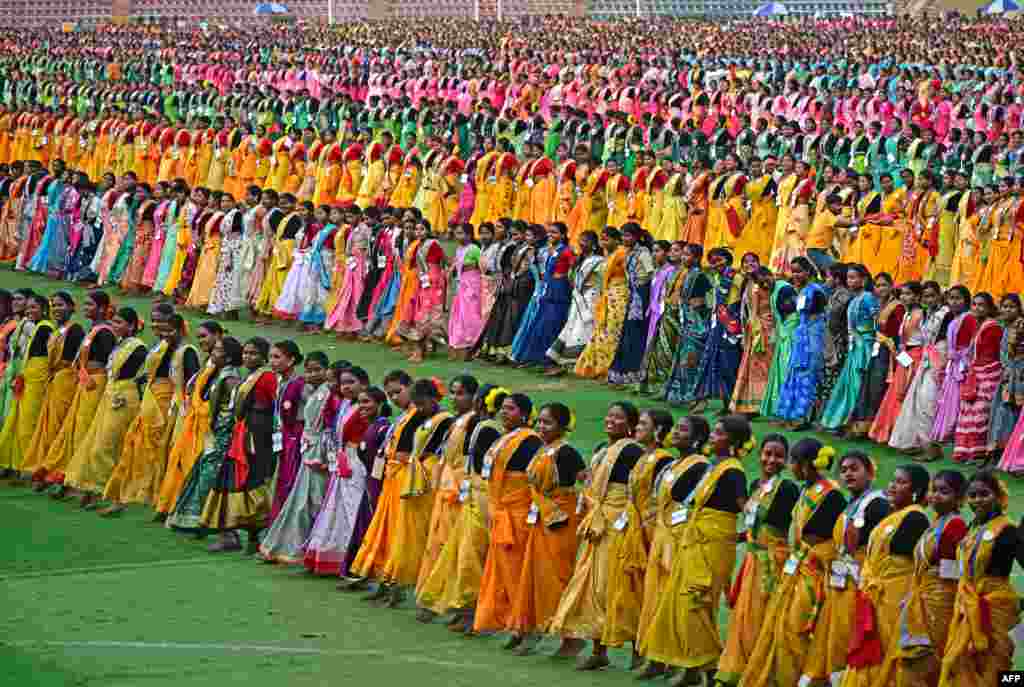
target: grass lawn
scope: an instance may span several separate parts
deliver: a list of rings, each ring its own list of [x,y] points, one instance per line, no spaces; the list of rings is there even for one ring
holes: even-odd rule
[[[412,678],[420,687],[474,685],[498,676],[503,684],[527,687],[555,680],[562,687],[600,683],[630,684],[620,670],[627,658],[622,652],[614,655],[617,668],[597,674],[579,674],[566,664],[543,656],[519,659],[499,650],[497,639],[468,640],[450,634],[441,626],[424,626],[414,621],[410,603],[396,612],[372,608],[351,595],[336,592],[332,581],[310,578],[300,570],[263,565],[238,554],[211,556],[202,544],[151,524],[148,510],[132,507],[123,518],[108,521],[0,482],[0,520],[6,524],[6,544],[0,551],[0,576],[6,589],[5,612],[0,620],[0,660],[12,685],[100,685],[112,687],[244,684],[250,686],[343,684],[346,679],[394,684]],[[437,375],[446,380],[463,372],[530,394],[537,401],[560,399],[576,408],[579,429],[570,439],[586,456],[602,438],[602,419],[607,405],[620,396],[595,383],[566,379],[552,381],[527,372],[472,363],[453,363],[439,357],[411,367],[399,355],[379,346],[339,342],[325,335],[309,335],[284,327],[232,321],[226,328],[241,340],[258,334],[273,340],[293,338],[304,351],[324,350],[332,360],[345,358],[366,368],[375,380],[394,367],[406,367],[414,377]],[[2,270],[0,288],[29,287],[48,293],[68,285]],[[881,469],[879,484],[884,484],[904,457],[871,444],[860,444],[876,457]],[[134,305],[148,319],[149,299],[116,297],[117,303]],[[1024,493],[1022,483],[1008,479],[1013,498]],[[754,423],[758,436],[770,430],[766,423]],[[548,639],[541,649],[549,654],[558,643]],[[1022,508],[1012,502],[1011,515],[1019,518]],[[753,477],[757,458],[746,459]],[[840,453],[851,445],[833,441]],[[945,460],[931,468],[952,467]],[[633,398],[641,408],[651,402]],[[205,318],[188,316],[193,325]]]

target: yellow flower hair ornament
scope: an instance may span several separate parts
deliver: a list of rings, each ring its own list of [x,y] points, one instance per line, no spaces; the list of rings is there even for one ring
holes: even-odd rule
[[[823,446],[817,454],[812,464],[817,470],[827,470],[836,453],[834,448],[830,446]]]
[[[529,425],[533,425],[535,424],[539,414],[537,408],[533,407],[530,414],[529,421]]]
[[[577,417],[574,411],[570,410],[569,420],[565,430],[566,433],[572,433],[576,429],[577,423]]]
[[[752,436],[742,446],[737,449],[737,455],[742,458],[750,454],[756,447],[756,443]]]
[[[997,500],[1003,514],[1007,511],[1009,504],[1009,497],[1007,484],[1001,479],[997,478],[996,482],[998,487]]]
[[[705,443],[701,449],[701,453],[706,456],[710,456],[712,452],[712,447],[709,443]]]
[[[484,403],[485,407],[489,413],[495,413],[498,411],[497,402],[499,397],[512,395],[510,391],[503,387],[495,387],[488,392],[484,399]]]
[[[672,449],[672,432],[670,431],[665,436],[661,443],[662,448],[667,449]]]

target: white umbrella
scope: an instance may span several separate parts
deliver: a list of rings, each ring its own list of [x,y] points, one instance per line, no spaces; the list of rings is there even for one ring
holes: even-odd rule
[[[984,8],[983,12],[987,14],[1001,14],[1018,11],[1021,9],[1019,4],[1014,0],[995,0]]]

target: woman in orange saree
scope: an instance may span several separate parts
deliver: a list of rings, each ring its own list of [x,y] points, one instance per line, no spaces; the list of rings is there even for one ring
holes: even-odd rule
[[[737,685],[757,642],[758,635],[767,618],[765,612],[771,597],[780,582],[783,567],[790,552],[787,536],[799,495],[798,485],[783,476],[788,454],[788,442],[781,434],[769,434],[762,439],[760,455],[761,476],[752,483],[749,498],[744,509],[744,522],[740,537],[747,550],[727,596],[731,610],[725,646],[717,667],[716,682],[725,685]]]
[[[685,192],[685,203],[687,210],[687,220],[678,239],[688,243],[703,245],[708,221],[709,199],[709,187],[711,180],[711,174],[702,160],[696,160],[693,165],[693,180]]]
[[[595,453],[580,501],[583,517],[577,533],[583,539],[572,577],[564,592],[548,629],[549,633],[560,635],[562,640],[557,656],[566,657],[577,655],[587,639],[593,642],[592,654],[576,664],[578,670],[594,670],[608,666],[607,648],[602,641],[607,614],[608,600],[609,566],[612,560],[612,532],[627,509],[627,485],[630,474],[644,453],[643,446],[632,439],[639,417],[637,409],[629,402],[615,402],[608,408],[604,424],[608,442]]]
[[[565,442],[565,435],[574,429],[575,417],[566,405],[559,403],[549,403],[541,408],[537,421],[537,430],[545,446],[530,462],[527,471],[532,500],[527,517],[528,531],[523,566],[516,586],[506,629],[513,634],[509,644],[520,644],[514,649],[517,655],[524,656],[533,652],[538,633],[546,629],[557,608],[564,589],[572,576],[577,550],[577,529],[580,519],[577,512],[575,484],[579,473],[586,467],[578,451]]]
[[[798,502],[793,512],[788,542],[790,553],[782,568],[782,574],[764,612],[765,621],[743,672],[741,684],[745,687],[806,684],[810,659],[814,658],[811,645],[815,633],[824,631],[821,614],[830,565],[836,556],[831,532],[847,503],[837,484],[826,476],[833,466],[834,449],[824,446],[816,439],[807,437],[797,441],[790,453],[790,470],[801,486]]]
[[[503,630],[511,623],[515,589],[524,566],[528,536],[527,518],[533,501],[527,470],[534,457],[543,445],[543,440],[528,426],[534,405],[526,395],[508,394],[501,406],[501,421],[506,433],[487,451],[480,475],[486,483],[490,539],[473,626],[474,633]],[[522,642],[520,637],[514,634],[504,646],[514,648]]]

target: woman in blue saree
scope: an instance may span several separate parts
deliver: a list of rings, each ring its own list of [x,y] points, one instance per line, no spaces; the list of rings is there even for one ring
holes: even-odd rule
[[[628,290],[627,310],[622,332],[616,353],[608,373],[608,382],[611,387],[642,383],[645,374],[644,359],[647,343],[651,282],[655,269],[653,257],[650,249],[652,242],[650,235],[637,224],[630,222],[621,227],[623,245],[630,251],[626,260],[626,275]]]
[[[541,364],[551,365],[546,353],[558,337],[566,323],[572,294],[572,284],[569,277],[574,261],[574,255],[568,243],[568,228],[563,222],[556,222],[549,225],[546,231],[547,245],[539,250],[532,267],[537,284],[530,309],[535,315],[531,318],[525,316],[513,342],[512,359],[521,366]]]
[[[804,429],[808,427],[817,396],[817,389],[822,377],[825,362],[824,351],[825,313],[827,298],[824,288],[812,280],[817,273],[813,265],[807,258],[801,256],[794,259],[790,266],[790,281],[799,292],[797,303],[799,322],[795,329],[788,369],[779,394],[775,415],[792,429]]]
[[[698,381],[695,396],[696,400],[703,402],[713,398],[722,400],[723,407],[727,409],[737,379],[742,353],[742,327],[739,316],[740,302],[740,280],[736,271],[732,266],[733,256],[727,248],[718,247],[711,250],[708,255],[708,261],[711,268],[711,280],[713,288],[710,292],[710,325],[707,344],[698,369]]]
[[[838,430],[846,425],[851,419],[870,367],[878,332],[877,318],[881,306],[874,292],[870,275],[864,266],[852,263],[848,268],[847,285],[851,292],[852,297],[847,307],[848,351],[837,382],[822,411],[821,424],[825,429]]]

